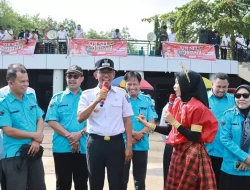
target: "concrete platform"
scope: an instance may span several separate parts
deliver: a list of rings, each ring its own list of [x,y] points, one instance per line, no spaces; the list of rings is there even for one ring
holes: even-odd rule
[[[150,146],[151,148],[149,152],[148,162],[148,166],[146,182],[146,189],[149,190],[159,190],[163,189],[163,172],[162,161],[164,146],[161,135],[160,135],[156,133],[150,133]],[[55,172],[54,167],[54,161],[52,155],[52,144],[51,146],[52,134],[53,132],[51,128],[46,125],[44,132],[45,136],[44,140],[43,145],[45,149],[44,153],[43,160],[45,171],[45,176],[47,188],[47,190],[55,190],[56,188],[55,184],[56,184]],[[128,186],[128,190],[133,190],[133,177],[131,174],[132,171],[130,171],[130,180]],[[104,190],[108,190],[108,184],[106,179],[105,182]],[[72,190],[74,189],[73,184],[72,186]]]

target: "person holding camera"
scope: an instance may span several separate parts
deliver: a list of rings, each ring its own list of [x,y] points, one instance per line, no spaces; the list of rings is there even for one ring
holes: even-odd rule
[[[6,177],[7,190],[25,190],[27,189],[46,190],[44,175],[44,169],[41,157],[42,157],[43,149],[40,145],[42,143],[44,135],[43,134],[44,123],[42,118],[43,112],[38,105],[34,93],[26,93],[29,83],[28,75],[24,66],[20,64],[14,64],[8,68],[6,77],[10,90],[5,96],[0,99],[0,127],[3,131],[3,140],[4,150],[2,162],[2,166]]]

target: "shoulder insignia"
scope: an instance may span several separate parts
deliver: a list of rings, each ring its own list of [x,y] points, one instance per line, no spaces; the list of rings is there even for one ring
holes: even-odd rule
[[[4,116],[5,112],[4,111],[0,111],[0,116]]]
[[[151,108],[153,112],[156,112],[155,109],[154,105],[151,105]]]
[[[33,110],[33,108],[36,108],[36,105],[32,105],[31,107],[30,105],[30,110]]]
[[[128,103],[130,103],[130,100],[127,94],[126,93],[125,97]]]
[[[224,126],[226,123],[223,121],[221,121],[220,124],[222,126]]]

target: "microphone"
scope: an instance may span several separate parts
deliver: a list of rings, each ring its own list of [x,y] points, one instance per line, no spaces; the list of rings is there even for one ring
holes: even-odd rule
[[[174,94],[170,94],[169,99],[168,105],[169,103],[168,108],[166,112],[170,112],[171,114],[173,106],[173,105],[176,98],[176,95]],[[166,121],[165,123],[167,123]]]
[[[104,81],[102,87],[102,89],[100,90],[107,92],[109,91],[109,86],[108,82]],[[100,107],[103,107],[105,99],[102,99],[100,103]]]
[[[169,102],[168,111],[171,112],[173,107],[174,102],[176,98],[176,95],[175,94],[171,94],[169,98]]]

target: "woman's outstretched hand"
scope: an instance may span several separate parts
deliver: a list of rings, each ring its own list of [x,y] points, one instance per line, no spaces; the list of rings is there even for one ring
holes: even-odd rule
[[[147,123],[145,116],[142,114],[141,114],[137,117],[137,121],[138,121],[143,124]]]

